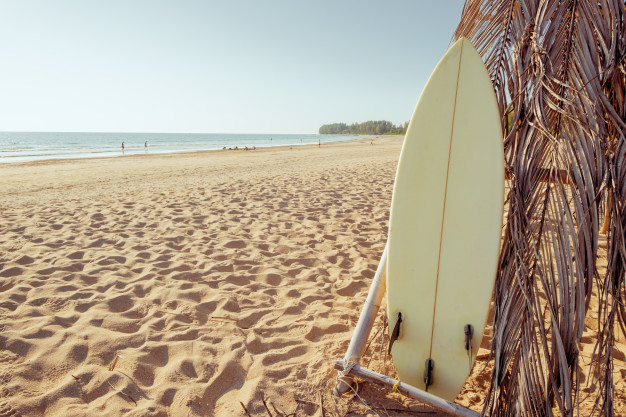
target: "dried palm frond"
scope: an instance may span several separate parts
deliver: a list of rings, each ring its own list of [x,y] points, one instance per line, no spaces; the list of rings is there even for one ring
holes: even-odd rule
[[[624,2],[604,0],[467,0],[455,37],[468,37],[482,55],[492,79],[502,117],[506,166],[509,189],[506,203],[509,207],[495,290],[494,336],[492,343],[494,366],[490,388],[483,412],[495,416],[524,416],[575,415],[579,400],[579,345],[584,329],[584,322],[595,281],[599,289],[601,326],[596,349],[606,371],[611,369],[615,321],[625,319],[623,292],[626,219],[626,145],[624,141]],[[600,277],[596,268],[600,215],[604,206],[608,208],[611,227],[607,276]],[[594,392],[598,399],[594,412],[612,416],[613,386],[610,373],[595,373],[600,388]],[[613,199],[606,198],[606,184],[612,189]]]
[[[609,194],[606,203],[606,211],[609,215],[609,224],[607,238],[607,271],[599,285],[600,298],[598,339],[595,352],[599,360],[599,390],[601,394],[596,399],[594,411],[601,415],[613,415],[613,357],[617,323],[624,329],[626,325],[624,282],[626,273],[626,90],[626,4],[622,1],[614,1],[606,9],[606,17],[598,28],[598,32],[603,42],[603,70],[600,78],[602,86],[599,107],[604,112],[607,174]]]

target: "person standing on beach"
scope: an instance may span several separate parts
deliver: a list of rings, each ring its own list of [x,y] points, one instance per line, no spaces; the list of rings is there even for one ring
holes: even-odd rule
[[[147,141],[145,141],[144,145],[144,149],[146,153],[148,149]]]
[[[121,146],[122,150],[122,153],[124,153],[125,149],[124,143],[123,141]]]
[[[321,139],[318,139],[318,148],[321,148]]]

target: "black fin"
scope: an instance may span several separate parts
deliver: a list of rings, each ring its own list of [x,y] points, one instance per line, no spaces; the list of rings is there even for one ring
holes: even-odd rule
[[[425,363],[424,378],[424,382],[426,386],[426,388],[433,383],[433,375],[434,365],[435,365],[433,360],[429,358],[430,359],[427,359]]]
[[[400,334],[400,325],[402,321],[402,313],[398,312],[397,316],[397,320],[391,335],[388,350],[388,354],[391,354],[392,347],[394,343],[398,338]]]
[[[473,331],[474,331],[473,327],[471,324],[467,324],[464,326],[465,342],[465,350],[469,351],[471,347],[471,343],[473,335]]]

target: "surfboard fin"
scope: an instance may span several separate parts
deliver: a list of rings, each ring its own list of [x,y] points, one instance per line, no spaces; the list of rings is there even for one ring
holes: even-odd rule
[[[428,358],[425,362],[424,378],[424,382],[426,386],[426,388],[433,383],[432,376],[433,378],[433,372],[435,363],[433,362],[435,361],[430,358]]]
[[[390,356],[392,348],[392,347],[395,341],[399,338],[400,332],[400,325],[402,321],[402,313],[398,311],[397,316],[397,320],[391,335],[388,349],[388,353]]]
[[[467,323],[464,327],[465,341],[465,350],[466,350],[468,354],[469,366],[469,371],[471,372],[472,359],[473,353],[472,348],[472,339],[474,330],[472,325]]]
[[[470,351],[471,347],[471,343],[473,335],[473,327],[471,324],[467,324],[464,326],[465,342],[465,350]]]

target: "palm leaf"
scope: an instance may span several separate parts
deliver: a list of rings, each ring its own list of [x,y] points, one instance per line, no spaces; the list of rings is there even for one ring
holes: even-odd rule
[[[496,416],[524,415],[535,416],[552,415],[555,410],[561,415],[573,415],[578,403],[579,344],[584,330],[584,319],[590,304],[594,282],[598,282],[602,323],[599,331],[597,351],[605,370],[611,367],[615,323],[626,318],[624,303],[619,303],[624,274],[626,215],[626,147],[624,140],[624,48],[624,1],[556,0],[467,0],[455,37],[468,37],[481,53],[492,79],[502,118],[509,190],[506,201],[509,206],[495,290],[492,353],[494,368],[484,412]],[[596,265],[599,231],[599,215],[606,205],[613,226],[609,248],[610,263],[605,277],[600,277]],[[595,412],[606,415],[612,414],[613,383],[609,372],[607,377],[600,372]],[[607,183],[614,191],[612,200],[604,197]]]

